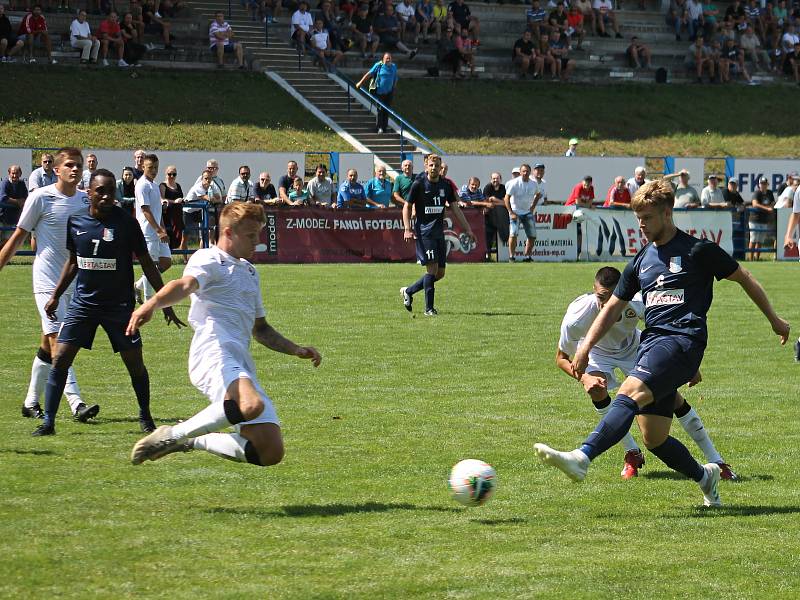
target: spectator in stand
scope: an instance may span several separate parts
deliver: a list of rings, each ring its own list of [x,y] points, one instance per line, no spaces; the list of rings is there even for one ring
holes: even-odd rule
[[[566,34],[569,26],[567,13],[563,0],[559,0],[554,8],[550,13],[548,17],[548,25],[551,38],[559,35]]]
[[[579,10],[583,17],[583,27],[584,31],[593,34],[596,30],[596,19],[592,4],[592,0],[573,0],[571,5],[576,7]]]
[[[131,0],[131,10],[134,15],[134,19],[137,23],[139,30],[139,34],[142,39],[145,34],[150,34],[160,36],[164,45],[165,49],[170,50],[174,49],[171,43],[172,37],[170,34],[171,27],[171,23],[162,19],[153,2],[149,0],[142,0],[141,5],[138,6],[140,0]]]
[[[209,204],[208,209],[208,217],[209,235],[213,244],[216,239],[216,227],[218,220],[219,213],[226,201],[226,194],[227,188],[222,178],[218,175],[219,171],[219,162],[215,159],[209,159],[206,164],[206,170],[212,174],[212,179],[207,191],[208,200]],[[203,173],[200,176],[195,182],[195,186],[202,181]]]
[[[451,70],[453,78],[461,76],[462,57],[456,45],[456,36],[452,27],[447,25],[444,33],[437,44],[437,61]]]
[[[184,238],[183,199],[183,191],[177,180],[178,171],[176,165],[168,165],[165,170],[165,180],[158,185],[162,203],[164,227],[169,237],[169,246],[171,250],[177,249],[186,250],[187,244]]]
[[[714,81],[715,71],[715,64],[711,49],[704,44],[704,38],[698,34],[693,43],[688,49],[684,64],[689,72],[695,72],[697,83],[703,83],[702,75],[705,70],[708,74],[709,82]]]
[[[551,35],[549,44],[551,53],[556,62],[556,72],[560,76],[562,81],[567,81],[575,67],[575,60],[568,57],[569,49],[569,39],[566,34],[562,34],[556,38],[555,34]]]
[[[366,204],[368,208],[389,208],[394,201],[392,190],[392,183],[387,177],[386,166],[380,165],[375,168],[375,176],[369,180],[364,188],[366,199]]]
[[[132,13],[128,12],[123,15],[123,20],[120,26],[121,34],[124,40],[123,62],[127,65],[137,66],[142,57],[146,54],[147,49],[140,41],[141,38],[138,30],[134,22]],[[141,173],[138,173],[137,180],[141,177]],[[141,170],[141,167],[136,166],[137,170]]]
[[[396,14],[400,24],[400,39],[410,43],[417,46],[418,41],[418,37],[421,29],[420,25],[416,18],[416,10],[410,0],[403,0],[397,5]]]
[[[674,197],[674,208],[685,208],[692,209],[700,207],[700,197],[696,189],[689,184],[690,174],[688,170],[682,169],[679,173],[665,176],[664,178],[671,180],[677,176],[679,180],[678,185],[672,183],[675,190]]]
[[[521,172],[521,167],[513,167],[511,170],[511,177],[512,179],[520,176]]]
[[[480,208],[486,208],[487,204],[484,197],[483,191],[480,187],[480,179],[474,176],[469,178],[468,183],[463,185],[459,192],[458,199],[458,204],[460,208],[467,208],[471,207]]]
[[[708,176],[708,185],[701,191],[701,207],[709,209],[722,209],[729,208],[726,202],[722,190],[718,185],[718,176],[713,173]]]
[[[567,12],[567,20],[568,26],[566,33],[569,37],[570,40],[577,39],[576,50],[583,50],[582,44],[585,38],[586,31],[584,25],[585,20],[582,12],[576,5],[572,5]]]
[[[701,0],[686,0],[687,26],[690,41],[694,41],[699,33],[701,32],[704,26],[703,7]]]
[[[800,83],[800,74],[799,70],[800,64],[800,41],[797,40],[797,36],[793,32],[794,27],[790,24],[787,29],[787,33],[783,36],[785,41],[787,35],[789,35],[788,30],[792,30],[793,44],[791,50],[783,50],[784,57],[783,66],[783,70],[784,74],[790,77],[793,77],[794,81]]]
[[[573,137],[569,141],[569,146],[565,153],[565,157],[577,157],[577,151],[578,139]]]
[[[365,208],[366,204],[366,197],[364,188],[358,181],[358,173],[354,168],[347,171],[347,180],[340,185],[337,195],[336,205],[336,209]]]
[[[778,200],[776,201],[775,208],[793,208],[795,195],[800,184],[800,175],[793,173],[787,176],[786,184],[783,189],[778,195]]]
[[[393,63],[392,55],[387,51],[383,56],[381,61],[376,62],[364,75],[356,85],[358,89],[370,78],[374,79],[374,94],[379,101],[387,107],[391,107],[392,102],[398,79],[397,65]],[[383,134],[388,128],[388,120],[389,116],[387,110],[381,106],[378,106],[376,117],[376,130],[378,134]]]
[[[392,190],[393,200],[396,205],[402,207],[408,200],[411,186],[415,178],[413,171],[413,162],[407,159],[402,161],[401,166],[401,173],[395,178]]]
[[[300,54],[304,54],[306,46],[310,44],[309,36],[313,25],[313,18],[308,11],[308,4],[304,1],[300,1],[298,8],[293,14],[291,18],[291,28],[290,37]]]
[[[118,204],[130,214],[134,217],[135,211],[135,186],[134,169],[131,167],[125,167],[122,172],[121,179],[117,180],[116,193],[115,198]]]
[[[776,6],[773,2],[772,15],[774,21],[773,30],[775,31],[782,30],[789,21],[788,11],[786,5],[786,0],[780,0]]]
[[[316,169],[315,177],[310,180],[307,185],[307,190],[310,197],[310,205],[317,206],[328,208],[335,202],[335,188],[331,179],[327,175],[327,167],[323,164],[319,164]]]
[[[727,39],[731,39],[735,42],[737,38],[737,32],[734,26],[734,22],[731,18],[727,18],[723,20],[720,26],[719,38],[723,45]]]
[[[385,5],[385,13],[377,16],[373,22],[373,27],[380,39],[380,41],[387,49],[392,50],[396,49],[406,54],[409,59],[413,59],[417,53],[416,49],[412,50],[401,41],[400,36],[400,23],[395,14],[392,4]]]
[[[530,168],[529,164],[522,164],[520,177],[511,180],[506,187],[506,194],[504,198],[504,203],[510,217],[509,226],[510,230],[508,243],[509,249],[509,260],[514,263],[519,226],[522,225],[527,238],[523,254],[522,262],[529,262],[533,260],[533,253],[536,236],[535,210],[540,201],[544,198],[535,181],[530,178]]]
[[[29,54],[29,61],[36,64],[36,59],[34,56],[34,46],[37,39],[45,48],[48,60],[52,64],[57,64],[56,60],[52,58],[52,43],[48,32],[46,20],[42,13],[42,9],[41,5],[37,4],[32,7],[32,12],[26,14],[21,21],[17,34],[18,38],[23,40],[28,48]]]
[[[747,23],[745,31],[740,37],[740,45],[746,56],[752,60],[755,70],[759,70],[759,66],[763,65],[764,70],[770,70],[771,68],[769,55],[767,51],[762,48],[761,40],[755,34],[751,24]]]
[[[85,163],[86,169],[83,171],[81,181],[78,185],[78,189],[84,190],[88,190],[90,181],[92,175],[98,167],[98,161],[97,156],[93,153],[86,154]]]
[[[593,179],[591,175],[585,175],[583,180],[574,186],[564,206],[570,206],[574,205],[583,208],[592,208],[595,197],[595,194],[593,184]]]
[[[769,188],[769,182],[764,176],[758,179],[758,187],[752,196],[751,207],[748,216],[748,224],[750,232],[749,246],[750,254],[750,260],[760,260],[761,248],[772,247],[776,236],[775,230],[774,213],[775,198],[773,192]]]
[[[280,198],[274,186],[271,182],[271,175],[267,172],[261,172],[259,175],[259,179],[254,189],[256,201],[266,206],[275,206],[281,203]]]
[[[333,48],[331,40],[328,31],[324,28],[322,19],[317,19],[310,36],[311,42],[311,48],[320,66],[325,70],[333,70],[344,55],[341,51]]]
[[[611,207],[630,208],[631,196],[626,184],[624,176],[619,176],[615,177],[614,182],[607,192],[606,199],[603,205],[605,207]]]
[[[288,195],[289,200],[287,204],[290,206],[304,206],[310,204],[310,195],[305,188],[304,182],[302,177],[296,176],[292,184],[292,188]]]
[[[543,60],[543,67],[548,69],[553,80],[558,78],[558,70],[560,66],[560,62],[552,51],[549,34],[545,33],[542,33],[539,38],[539,45],[537,51],[537,55]]]
[[[646,168],[643,166],[639,166],[635,168],[633,177],[627,180],[626,186],[632,198],[635,194],[639,187],[648,181],[646,178]]]
[[[462,28],[455,40],[455,45],[460,55],[460,64],[462,64],[469,67],[470,77],[474,78],[478,76],[475,70],[475,57],[473,44],[473,40],[469,36],[467,30]],[[460,68],[456,76],[460,78],[464,76],[461,71]]]
[[[652,69],[651,50],[645,44],[641,42],[637,36],[632,36],[631,42],[626,51],[626,55],[629,61],[630,66],[636,69],[642,68],[642,60],[643,60],[647,69]]]
[[[233,40],[234,34],[230,24],[226,22],[222,10],[215,12],[215,19],[211,23],[209,29],[209,35],[210,49],[216,54],[217,64],[217,68],[224,68],[224,54],[235,54],[238,65],[240,69],[244,69],[244,51],[242,44]]]
[[[14,62],[17,60],[13,56],[21,51],[24,47],[24,39],[18,38],[14,32],[10,20],[5,14],[5,5],[0,5],[0,62]]]
[[[251,202],[255,199],[255,193],[254,186],[250,179],[251,173],[250,167],[246,165],[241,165],[238,170],[239,176],[233,180],[227,192],[226,204],[234,201]]]
[[[137,180],[143,175],[143,165],[144,157],[146,153],[144,149],[138,149],[133,153],[134,167],[133,166],[134,174],[134,179]]]
[[[719,29],[718,19],[720,12],[716,6],[712,1],[703,3],[704,35],[706,39],[714,39]]]
[[[92,35],[89,23],[86,21],[87,15],[86,10],[80,10],[76,19],[73,20],[70,26],[70,46],[81,51],[80,64],[97,63],[97,59],[100,48],[100,43],[98,39]]]
[[[28,188],[29,192],[39,188],[54,184],[57,180],[57,176],[53,168],[54,158],[52,154],[48,153],[42,153],[40,161],[40,167],[32,171],[28,180]]]
[[[109,46],[113,45],[116,53],[117,65],[121,67],[125,67],[129,66],[123,57],[125,46],[125,41],[122,35],[117,12],[112,10],[108,17],[101,22],[98,30],[100,45],[100,54],[103,66],[108,66],[108,54]]]
[[[463,0],[455,0],[448,5],[448,11],[454,23],[454,28],[457,34],[460,34],[461,30],[466,29],[474,42],[476,47],[479,45],[480,33],[480,23],[477,17],[472,16],[469,8]]]
[[[418,0],[415,11],[415,18],[423,36],[423,43],[427,44],[429,40],[429,32],[433,33],[434,38],[437,43],[441,36],[441,23],[434,18],[434,6],[430,0]]]
[[[213,172],[207,169],[201,173],[198,180],[192,187],[184,199],[184,203],[204,203],[206,208],[209,212],[208,233],[209,237],[213,237],[213,227],[211,221],[212,206],[217,200],[215,193],[215,185],[213,181]],[[199,237],[200,232],[199,227],[202,222],[202,207],[194,207],[184,206],[184,211],[187,224],[191,224],[191,231],[197,231],[201,247],[206,247],[205,240]],[[188,247],[189,229],[185,228],[184,233]]]
[[[729,4],[725,11],[725,18],[726,20],[730,19],[733,23],[735,28],[739,30],[743,29],[747,21],[747,16],[745,7],[740,0],[733,0],[732,4]]]
[[[519,75],[523,80],[530,71],[535,80],[542,76],[544,65],[544,60],[541,56],[537,56],[535,45],[530,30],[526,29],[523,33],[521,38],[516,41],[512,50],[512,58],[513,62],[519,69]]]
[[[765,39],[766,33],[764,26],[763,12],[758,0],[750,0],[745,10],[747,17],[755,32],[761,39]]]
[[[612,37],[605,29],[610,25],[615,34],[616,38],[622,39],[622,35],[620,34],[616,16],[611,0],[593,0],[593,8],[595,12],[595,22],[598,34],[602,37]]]
[[[28,195],[28,190],[26,185],[22,178],[22,168],[18,165],[10,165],[7,170],[8,174],[6,178],[0,183],[0,249],[14,232],[16,226],[23,206]],[[1,228],[9,228],[7,231]]]
[[[459,190],[457,186],[453,180],[447,177],[449,167],[446,163],[442,162],[440,168],[440,177],[442,180],[450,185],[453,191],[453,195],[457,198],[459,194]],[[424,177],[424,175],[420,174],[420,177]]]
[[[549,33],[549,28],[547,24],[547,12],[540,5],[540,0],[533,0],[532,6],[526,11],[527,28],[535,39],[539,39],[542,33]]]
[[[283,204],[289,204],[289,194],[293,186],[294,179],[296,178],[299,170],[297,161],[290,160],[287,164],[287,173],[279,178],[278,185],[278,195]]]
[[[485,259],[489,260],[491,253],[497,253],[498,239],[508,240],[509,231],[509,215],[504,203],[506,192],[505,186],[502,182],[502,175],[498,172],[492,172],[490,182],[483,188],[484,201],[488,206],[483,209],[486,236],[487,252]]]
[[[361,51],[361,58],[367,58],[367,49],[369,46],[369,58],[373,58],[380,42],[379,38],[374,31],[373,24],[373,17],[368,13],[368,4],[360,4],[358,10],[357,14],[353,16],[351,23],[351,28],[352,34]]]
[[[728,178],[727,188],[723,190],[723,195],[726,203],[738,212],[742,212],[744,208],[744,200],[738,190],[738,181],[734,177]]]
[[[443,0],[435,0],[433,11],[433,17],[437,25],[439,31],[444,31],[447,29],[449,20],[449,14]]]
[[[737,46],[733,39],[727,38],[722,49],[722,54],[720,62],[720,79],[722,83],[730,82],[732,78],[739,74],[743,76],[746,81],[751,82],[751,77],[746,68],[744,62],[744,51]]]
[[[676,41],[681,41],[681,29],[686,28],[690,38],[694,32],[690,25],[690,21],[686,5],[686,0],[671,0],[666,17],[666,23],[674,29]]]

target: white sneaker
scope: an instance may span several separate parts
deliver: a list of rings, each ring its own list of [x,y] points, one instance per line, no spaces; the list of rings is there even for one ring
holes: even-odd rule
[[[109,65],[109,63],[107,59],[103,59],[102,62],[102,66],[104,67],[108,67]]]
[[[35,64],[37,63],[37,59],[35,58],[30,58],[29,61],[30,64]]]
[[[123,59],[119,59],[117,63],[117,66],[120,67],[129,67],[130,65]]]
[[[722,504],[718,490],[718,484],[720,480],[720,468],[718,464],[714,463],[709,463],[702,466],[705,472],[703,479],[698,483],[704,496],[704,506],[709,507],[721,507]]]
[[[563,472],[574,481],[583,481],[587,473],[590,464],[590,460],[581,450],[577,449],[570,452],[563,452],[555,450],[544,444],[536,443],[534,447],[535,452],[543,463],[557,468]]]
[[[56,59],[51,59],[50,62],[50,64],[54,65],[59,63],[58,62]]]
[[[160,426],[155,431],[138,441],[134,446],[131,453],[131,464],[138,465],[142,463],[146,460],[154,461],[171,453],[188,451],[191,447],[188,443],[186,438],[181,439],[173,436],[173,428],[170,426]]]
[[[154,14],[154,16],[158,18],[162,18],[162,16],[157,10]]]
[[[3,57],[0,57],[0,63],[5,63],[7,60],[5,56],[1,56]]]
[[[400,288],[400,293],[405,307],[407,311],[411,312],[412,310],[413,297],[407,293],[407,287]]]

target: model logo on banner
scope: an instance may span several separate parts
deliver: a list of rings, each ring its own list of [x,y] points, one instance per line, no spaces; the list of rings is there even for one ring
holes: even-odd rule
[[[453,221],[449,218],[445,218],[444,221],[445,228],[444,233],[445,241],[447,246],[446,255],[448,256],[453,249],[457,249],[464,254],[468,254],[476,248],[477,242],[470,239],[466,233],[459,233],[453,229]]]
[[[596,249],[596,256],[602,256],[604,252],[604,245],[607,245],[607,253],[611,255],[615,254],[616,245],[619,244],[619,252],[622,257],[627,256],[621,225],[618,219],[613,217],[607,218],[598,217]],[[608,224],[606,220],[611,221],[611,225]]]

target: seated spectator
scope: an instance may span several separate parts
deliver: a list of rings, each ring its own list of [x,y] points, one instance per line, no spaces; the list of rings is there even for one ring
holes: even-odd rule
[[[747,16],[745,7],[740,0],[735,0],[725,9],[725,18],[726,20],[730,19],[733,23],[735,28],[739,29],[739,25],[744,26],[747,21]]]
[[[641,68],[643,59],[646,69],[652,69],[651,55],[651,51],[645,44],[641,42],[637,36],[633,36],[631,39],[631,43],[627,48],[626,53],[630,66],[636,69]]]
[[[37,4],[33,6],[32,11],[24,16],[20,24],[17,34],[18,39],[23,40],[28,49],[30,63],[36,63],[36,59],[34,56],[34,45],[37,40],[43,45],[46,51],[48,61],[52,64],[57,64],[56,60],[52,58],[52,43],[48,32],[46,20],[42,13],[42,9],[41,5]]]
[[[744,51],[737,47],[733,39],[727,38],[723,46],[720,62],[720,79],[722,83],[728,82],[737,75],[741,74],[747,82],[751,82],[751,78],[744,64]]]
[[[103,66],[108,66],[108,62],[107,58],[109,46],[113,45],[116,53],[117,65],[121,67],[125,67],[129,66],[123,57],[125,45],[125,41],[122,35],[117,12],[112,10],[108,17],[102,21],[99,27],[98,32],[100,44],[100,54]]]
[[[577,39],[576,50],[583,50],[582,45],[585,37],[584,18],[583,14],[579,8],[575,5],[572,5],[567,12],[567,20],[568,26],[566,33],[570,40]]]
[[[83,190],[88,190],[89,188],[91,177],[94,172],[98,167],[98,161],[97,156],[93,153],[86,154],[85,163],[86,169],[83,171],[81,180],[77,188]]]
[[[337,196],[336,205],[336,209],[363,208],[366,206],[366,197],[364,187],[357,181],[358,173],[354,168],[347,171],[347,180],[340,185]]]
[[[441,36],[441,23],[434,18],[434,6],[431,0],[419,0],[416,5],[415,13],[415,17],[423,37],[423,43],[427,44],[429,40],[429,33],[432,32],[437,43]]]
[[[475,54],[473,44],[473,39],[468,36],[468,32],[466,29],[462,29],[455,39],[455,44],[460,56],[460,64],[462,64],[469,67],[470,73],[470,77],[477,77],[475,70]],[[463,77],[463,75],[459,69],[456,77]]]
[[[626,185],[629,191],[632,199],[639,187],[648,181],[650,181],[646,179],[646,170],[644,166],[639,166],[635,168],[633,177],[627,180]]]
[[[750,232],[749,248],[750,252],[750,260],[760,260],[761,248],[774,244],[775,235],[774,210],[775,200],[773,192],[769,188],[769,182],[764,176],[758,179],[758,187],[752,196],[751,207],[748,216],[748,224]]]
[[[26,185],[22,178],[22,168],[18,165],[12,165],[8,167],[8,175],[0,183],[0,249],[14,232],[14,228],[17,224],[23,206],[28,195],[28,190]]]
[[[462,186],[459,193],[459,207],[464,208],[472,207],[475,208],[491,208],[494,204],[486,201],[484,196],[483,191],[480,187],[480,179],[476,177],[470,177],[468,183]]]
[[[400,39],[410,42],[413,45],[417,45],[420,31],[420,25],[416,18],[416,8],[411,4],[411,0],[403,0],[397,5],[396,14],[400,24]]]
[[[748,4],[745,8],[745,11],[749,22],[753,27],[755,32],[761,39],[765,39],[766,31],[764,25],[763,13],[758,0],[750,0]]]
[[[551,37],[560,36],[566,34],[569,26],[567,12],[563,0],[559,0],[554,10],[551,11],[548,17],[548,26]]]
[[[574,186],[564,206],[569,206],[573,205],[584,208],[592,208],[595,197],[593,185],[593,178],[589,175],[585,175],[583,180]]]
[[[81,54],[80,61],[81,64],[96,63],[100,47],[100,43],[98,39],[92,35],[89,23],[86,21],[87,15],[86,10],[80,10],[76,19],[73,20],[70,26],[70,47],[80,50]]]
[[[516,41],[512,50],[512,57],[513,63],[520,69],[520,78],[525,78],[529,72],[532,72],[533,78],[537,79],[542,76],[544,65],[544,59],[537,55],[536,48],[530,30],[526,29],[523,33],[521,38]]]
[[[250,180],[251,172],[249,166],[243,165],[239,167],[239,176],[233,180],[227,192],[226,204],[234,201],[251,202],[255,199],[255,187]]]
[[[142,22],[140,34],[150,34],[160,36],[166,50],[171,50],[175,48],[171,45],[172,37],[170,33],[171,29],[171,23],[162,19],[156,7],[155,3],[151,0],[143,0],[141,6],[141,12],[140,17]],[[132,10],[135,5],[135,0],[132,3]]]
[[[630,208],[631,196],[623,176],[615,176],[614,182],[607,192],[606,199],[603,205],[605,207],[613,207]]]
[[[289,194],[293,186],[294,180],[297,176],[299,167],[297,162],[292,160],[287,163],[287,173],[279,178],[278,185],[278,198],[285,204],[289,204]]]
[[[465,29],[468,31],[469,35],[473,41],[478,42],[474,45],[479,45],[480,31],[480,23],[477,17],[472,16],[469,8],[463,0],[455,0],[448,5],[448,12],[454,23],[455,32],[458,34]]]
[[[764,70],[770,70],[771,66],[768,52],[762,48],[761,42],[754,32],[752,25],[748,23],[743,34],[740,37],[740,45],[745,54],[753,63],[755,70],[759,70],[759,66],[762,65]]]
[[[14,62],[17,60],[13,56],[21,51],[24,47],[24,39],[17,37],[13,30],[10,20],[5,14],[5,5],[0,5],[0,62]]]
[[[735,42],[737,38],[737,33],[734,26],[734,22],[731,18],[727,18],[723,20],[720,26],[720,30],[718,36],[723,46],[728,38]]]
[[[140,42],[140,34],[134,22],[132,13],[128,12],[123,15],[123,20],[120,26],[121,34],[124,40],[124,47],[123,56],[125,65],[118,63],[119,66],[138,65],[139,61],[145,54],[147,50],[145,46]]]
[[[699,33],[701,32],[704,26],[703,7],[701,0],[686,0],[687,22],[687,26],[690,41],[694,41]]]
[[[255,199],[258,202],[266,206],[273,206],[281,204],[277,191],[271,181],[271,175],[267,172],[261,172],[259,175],[259,179],[254,189]]]
[[[462,77],[461,72],[462,58],[461,54],[456,46],[456,36],[452,27],[448,26],[437,44],[437,61],[450,69],[453,77]]]
[[[694,187],[689,184],[690,174],[688,170],[684,169],[678,173],[671,175],[665,176],[665,179],[672,179],[677,176],[679,180],[677,185],[673,184],[675,192],[674,208],[685,208],[692,209],[700,207],[700,196]]]
[[[595,12],[595,22],[598,34],[602,37],[612,37],[605,29],[610,25],[615,34],[616,38],[622,39],[622,35],[620,34],[616,16],[611,0],[593,0],[593,8]]]
[[[164,227],[169,237],[169,243],[170,249],[178,249],[185,250],[187,246],[184,234],[183,203],[183,193],[181,185],[177,181],[177,167],[173,165],[168,165],[165,170],[165,180],[159,184],[159,189],[163,210],[162,214]]]
[[[737,212],[741,212],[744,208],[744,200],[738,190],[738,180],[732,177],[728,179],[727,188],[723,190],[723,194],[725,201],[730,207],[735,208]]]
[[[304,54],[306,48],[310,43],[310,33],[313,26],[313,19],[311,15],[308,11],[308,4],[304,1],[300,1],[298,8],[293,14],[291,18],[291,27],[290,36],[292,41],[300,54]]]
[[[783,71],[785,75],[793,78],[796,83],[800,83],[800,41],[796,41],[792,50],[784,53]]]
[[[575,67],[575,60],[568,57],[569,49],[569,40],[565,33],[557,37],[553,33],[550,37],[549,45],[550,47],[550,52],[555,61],[556,71],[556,76],[560,76],[562,81],[567,81]]]
[[[396,205],[402,207],[408,200],[411,186],[414,180],[413,167],[413,162],[407,159],[402,161],[401,166],[401,173],[395,178],[392,190],[393,200]]]
[[[394,7],[389,3],[385,8],[385,13],[376,17],[373,23],[373,27],[380,39],[380,41],[388,50],[397,49],[406,54],[409,59],[413,59],[417,53],[416,49],[412,50],[400,40],[400,24],[394,13]]]
[[[293,180],[292,188],[288,195],[288,200],[287,204],[291,206],[302,206],[310,204],[310,195],[305,188],[303,178],[298,176]]]
[[[704,44],[704,38],[699,34],[687,51],[684,63],[687,71],[692,72],[696,75],[698,84],[703,82],[702,75],[705,70],[711,83],[714,79],[715,73],[715,63],[711,48]]]
[[[311,205],[329,208],[335,201],[335,188],[333,182],[327,175],[327,167],[323,164],[319,164],[316,169],[315,177],[310,180],[307,185],[307,191],[309,192]]]
[[[573,0],[570,4],[571,6],[575,6],[583,16],[583,26],[584,32],[589,32],[594,33],[596,29],[595,15],[592,4],[592,0]]]
[[[224,13],[221,11],[216,11],[214,20],[209,27],[209,37],[210,47],[216,54],[218,68],[224,68],[224,53],[235,54],[239,68],[245,69],[242,43],[233,41],[234,35],[232,28],[224,19]]]
[[[685,27],[691,38],[695,32],[689,25],[689,19],[686,4],[686,0],[670,0],[670,4],[667,12],[666,19],[667,24],[672,27],[675,33],[675,37],[676,41],[681,41],[681,32]]]
[[[333,48],[328,31],[324,29],[322,19],[317,19],[313,30],[310,35],[311,47],[316,59],[321,67],[326,70],[332,70],[344,56],[342,52]]]
[[[351,21],[351,33],[355,41],[359,46],[362,58],[367,58],[367,48],[369,48],[369,58],[373,58],[380,42],[379,37],[374,31],[373,24],[373,17],[368,13],[368,4],[360,4],[357,13],[353,17]]]
[[[532,6],[526,11],[527,28],[531,33],[534,38],[538,39],[542,33],[549,33],[549,27],[547,23],[547,11],[540,7],[540,0],[533,0]]]
[[[48,153],[41,154],[40,164],[41,166],[31,172],[28,181],[28,189],[31,193],[35,189],[54,184],[57,180],[57,176],[53,168],[54,158],[52,154]]]
[[[368,208],[388,208],[391,204],[395,202],[392,192],[392,183],[387,177],[386,167],[381,165],[375,168],[375,176],[367,182],[364,188],[366,199],[366,204]]]
[[[547,68],[550,72],[552,79],[557,79],[561,63],[556,57],[552,50],[550,42],[550,36],[546,33],[542,33],[539,39],[539,45],[537,51],[537,56],[541,58],[543,62],[543,68]]]
[[[447,7],[444,4],[443,0],[435,0],[433,11],[433,17],[439,30],[442,31],[446,30],[449,22],[449,15]]]
[[[708,176],[708,185],[701,191],[701,207],[711,209],[724,209],[729,207],[725,200],[724,194],[718,185],[718,176],[713,173]]]
[[[710,0],[703,3],[703,16],[704,26],[703,24],[704,36],[707,39],[714,39],[719,29],[718,18],[720,13],[714,2]]]

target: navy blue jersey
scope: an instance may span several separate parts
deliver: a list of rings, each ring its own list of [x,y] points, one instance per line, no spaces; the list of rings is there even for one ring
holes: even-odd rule
[[[641,290],[645,306],[645,324],[648,330],[652,329],[669,333],[682,333],[706,342],[707,338],[706,316],[712,302],[714,277],[718,280],[728,277],[738,269],[738,263],[716,244],[707,240],[701,240],[679,230],[667,244],[656,246],[650,243],[640,250],[631,262],[627,265],[613,295],[628,302]]]
[[[456,201],[455,195],[452,186],[448,180],[441,178],[436,182],[431,182],[427,175],[412,182],[409,194],[409,202],[414,206],[416,215],[415,230],[416,236],[427,237],[444,237],[444,218],[445,206]]]
[[[77,257],[78,272],[73,304],[87,309],[120,310],[133,310],[134,304],[133,286],[134,282],[133,255],[141,256],[147,253],[147,247],[141,230],[136,220],[122,208],[115,206],[109,215],[101,221],[91,216],[87,209],[69,217],[67,227],[67,249]]]

